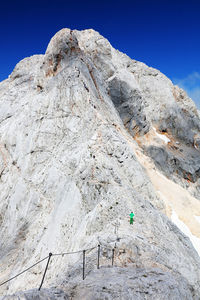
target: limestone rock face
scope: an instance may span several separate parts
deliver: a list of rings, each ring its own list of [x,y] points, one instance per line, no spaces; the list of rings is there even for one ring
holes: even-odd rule
[[[52,300],[57,299],[61,300],[80,299],[96,300],[103,299],[122,299],[127,300],[142,299],[153,299],[157,300],[164,299],[172,299],[176,300],[183,299],[195,299],[192,289],[189,290],[186,282],[181,278],[175,277],[173,275],[156,268],[146,269],[141,269],[139,268],[135,269],[128,267],[124,268],[117,267],[113,268],[103,268],[99,270],[92,271],[90,275],[92,277],[87,277],[84,281],[80,282],[78,278],[68,284],[66,282],[63,290],[53,289],[44,289],[40,291],[36,290],[30,290],[26,292],[18,292],[16,295],[4,297],[8,300],[16,300],[20,299],[29,300],[44,300],[48,299]]]
[[[96,270],[96,252],[87,252],[87,276],[85,281],[81,282],[81,268],[82,254],[78,253],[70,256],[56,256],[52,258],[44,283],[45,288],[39,292],[33,289],[39,286],[46,263],[41,263],[19,277],[0,287],[2,299],[180,299],[200,299],[200,259],[191,242],[170,220],[173,209],[189,228],[196,238],[200,237],[196,216],[200,216],[200,203],[197,197],[200,184],[199,130],[200,126],[199,113],[191,99],[160,72],[130,58],[114,49],[106,39],[93,30],[77,31],[63,28],[52,38],[44,55],[36,55],[19,62],[8,79],[0,83],[0,189],[1,193],[0,212],[0,221],[1,241],[0,247],[1,271],[1,282],[5,281],[50,253],[71,252],[99,245],[103,247],[116,247],[116,255],[114,267],[110,268],[110,251],[101,251],[101,270]],[[132,210],[135,214],[135,221],[133,225],[129,225],[129,214]],[[172,187],[174,196],[177,190],[177,203],[165,188]],[[187,216],[182,215],[181,205],[191,208]]]

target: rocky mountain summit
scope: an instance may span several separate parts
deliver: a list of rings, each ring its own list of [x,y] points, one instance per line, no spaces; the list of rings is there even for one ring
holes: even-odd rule
[[[0,299],[8,300],[23,299],[84,299],[89,300],[126,299],[200,299],[200,258],[197,252],[200,247],[200,203],[199,199],[200,183],[200,114],[193,102],[182,89],[173,85],[169,79],[158,71],[130,58],[113,48],[107,40],[93,30],[80,31],[67,29],[61,29],[51,40],[44,55],[34,55],[19,62],[8,79],[0,83],[0,229],[1,233],[0,254],[0,284],[47,256],[49,252],[55,253],[72,252],[101,245],[100,269],[96,269],[97,252],[91,250],[86,253],[86,279],[81,280],[82,252],[71,255],[55,256],[51,259],[42,290],[38,290],[45,267],[45,263],[38,264],[32,269],[0,287]],[[183,224],[191,235],[191,240],[173,223]],[[114,266],[110,264],[112,247],[116,247]],[[129,225],[129,214],[133,210],[135,214],[134,225]]]

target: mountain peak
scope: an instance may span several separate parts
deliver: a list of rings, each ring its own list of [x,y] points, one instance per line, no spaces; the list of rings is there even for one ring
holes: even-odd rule
[[[30,290],[39,285],[45,266],[38,264],[33,270],[0,287],[3,295],[7,295],[25,289],[31,289],[17,297],[33,297],[56,299],[59,292],[54,290],[53,286],[57,285],[63,297],[100,299],[106,289],[106,296],[111,298],[132,299],[127,290],[132,289],[131,295],[139,299],[144,295],[150,295],[148,299],[183,299],[187,294],[187,299],[198,299],[200,295],[200,259],[195,249],[200,252],[199,243],[200,235],[198,219],[200,215],[199,193],[200,187],[200,138],[199,134],[200,124],[199,114],[193,102],[182,89],[172,84],[171,80],[159,71],[130,58],[112,47],[107,39],[91,29],[81,31],[62,28],[51,40],[44,55],[35,55],[19,62],[8,79],[0,84],[0,186],[1,194],[0,215],[1,247],[2,281],[6,281],[49,254],[77,252],[71,256],[53,256],[49,265],[44,284],[47,289],[40,292]],[[81,283],[80,268],[83,259],[81,251],[98,245],[102,246],[100,264],[103,269],[95,271],[97,252],[87,252],[87,279]],[[112,255],[109,249],[116,249],[115,267],[109,268]],[[116,290],[110,277],[120,279]],[[129,221],[129,215],[133,211],[135,215],[133,225]],[[126,292],[122,287],[122,282],[126,282]],[[189,235],[191,242],[182,231]]]

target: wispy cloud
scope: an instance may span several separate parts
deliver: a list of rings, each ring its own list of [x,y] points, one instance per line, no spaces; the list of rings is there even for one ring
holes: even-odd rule
[[[173,81],[173,83],[184,89],[188,94],[195,102],[198,108],[200,109],[200,73],[196,72],[193,72],[186,77],[181,79],[174,78]]]

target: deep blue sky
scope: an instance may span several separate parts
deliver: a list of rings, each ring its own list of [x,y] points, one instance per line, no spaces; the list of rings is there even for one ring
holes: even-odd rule
[[[0,3],[0,81],[8,77],[16,64],[18,62],[25,57],[35,54],[43,54],[52,36],[59,30],[65,27],[73,29],[83,29],[92,28],[98,31],[109,40],[112,45],[132,58],[144,62],[148,65],[157,68],[175,82],[186,88],[188,92],[196,97],[196,101],[200,100],[200,1],[158,0],[123,1],[85,0],[80,1],[54,0],[33,0],[26,1],[18,0],[8,0]]]

